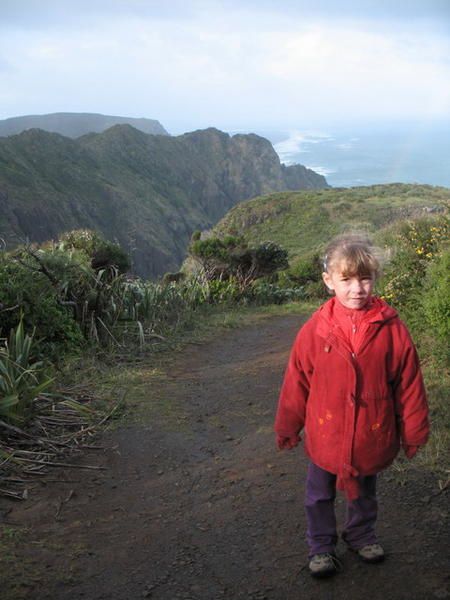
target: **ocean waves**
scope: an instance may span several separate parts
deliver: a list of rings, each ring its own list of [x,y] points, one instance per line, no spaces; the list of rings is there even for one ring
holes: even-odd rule
[[[281,162],[287,165],[301,164],[326,177],[331,186],[346,187],[398,182],[411,183],[420,183],[450,187],[450,129],[448,125],[413,126],[407,127],[403,124],[384,124],[384,127],[347,127],[331,128],[326,131],[318,131],[295,129],[288,131],[278,131],[273,140],[275,150],[279,156]]]
[[[296,155],[311,152],[310,145],[332,141],[334,138],[326,133],[301,132],[296,130],[288,133],[288,137],[284,140],[275,144],[274,147],[280,158],[280,160],[286,164],[292,164],[295,160]]]

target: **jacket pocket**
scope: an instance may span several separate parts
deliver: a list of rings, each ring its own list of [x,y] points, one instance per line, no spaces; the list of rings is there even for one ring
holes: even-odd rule
[[[355,435],[354,452],[354,460],[363,468],[369,470],[376,470],[382,468],[392,460],[398,451],[399,439],[392,396],[389,392],[386,396],[380,396],[369,398],[365,396],[361,402]]]

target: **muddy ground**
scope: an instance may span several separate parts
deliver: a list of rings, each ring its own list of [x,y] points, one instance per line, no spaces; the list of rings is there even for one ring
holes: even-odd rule
[[[278,452],[275,448],[272,427],[277,396],[290,346],[302,320],[300,316],[269,317],[256,324],[222,333],[215,340],[187,347],[175,357],[165,377],[148,387],[148,401],[153,407],[140,424],[126,425],[104,434],[99,442],[105,449],[92,451],[81,461],[107,467],[101,472],[70,470],[57,472],[60,481],[32,491],[31,499],[21,504],[0,500],[1,519],[10,531],[28,529],[16,542],[16,561],[23,565],[21,576],[12,581],[4,571],[1,598],[119,600],[150,598],[154,600],[283,599],[397,599],[420,600],[449,598],[448,495],[437,492],[436,478],[415,468],[404,475],[390,469],[379,478],[380,514],[378,532],[388,557],[381,565],[364,565],[340,543],[338,550],[344,570],[332,579],[317,582],[308,575],[303,502],[306,461],[302,451]],[[337,501],[338,520],[342,523],[345,502],[340,495]]]

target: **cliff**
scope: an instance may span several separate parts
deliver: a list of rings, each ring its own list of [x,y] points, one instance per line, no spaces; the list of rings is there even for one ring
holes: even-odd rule
[[[107,239],[117,240],[132,256],[134,271],[142,276],[154,277],[178,268],[184,258],[190,236],[194,230],[210,228],[232,207],[242,200],[275,191],[298,189],[314,189],[328,187],[323,177],[298,165],[284,167],[268,140],[255,135],[229,135],[215,129],[201,130],[175,137],[148,135],[128,125],[117,125],[99,134],[89,134],[75,140],[40,130],[28,130],[19,135],[0,139],[0,235],[10,246],[26,239],[37,242],[53,238],[64,231],[80,228],[98,229]]]

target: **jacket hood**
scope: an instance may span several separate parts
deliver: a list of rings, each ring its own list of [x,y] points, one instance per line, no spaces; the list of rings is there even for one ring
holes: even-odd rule
[[[397,311],[380,298],[374,295],[371,299],[371,306],[367,309],[365,319],[372,323],[379,322],[386,322],[399,317]],[[314,316],[323,327],[332,328],[334,324],[333,316],[335,307],[338,300],[334,297],[333,297],[322,305],[316,312]]]

